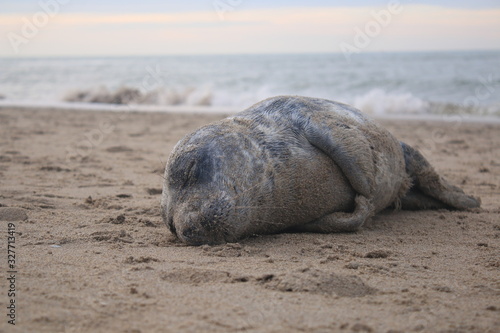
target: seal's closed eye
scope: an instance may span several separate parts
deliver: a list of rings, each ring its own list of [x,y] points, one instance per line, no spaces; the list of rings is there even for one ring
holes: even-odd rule
[[[177,188],[186,186],[190,178],[190,174],[192,169],[195,165],[195,160],[186,154],[186,156],[182,156],[182,158],[177,159],[172,166],[168,175],[168,182],[171,187]]]
[[[214,166],[215,162],[208,149],[201,149],[197,154],[195,163],[190,172],[190,178],[195,182],[201,184],[209,183],[213,180]]]
[[[214,167],[215,162],[208,149],[202,149],[186,154],[177,160],[172,167],[169,176],[169,183],[174,186],[183,187],[194,184],[204,184],[213,181]]]

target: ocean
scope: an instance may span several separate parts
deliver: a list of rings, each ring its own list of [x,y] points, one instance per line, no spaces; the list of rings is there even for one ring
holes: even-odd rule
[[[378,116],[403,115],[466,115],[500,117],[500,51],[469,52],[364,53],[352,57],[350,62],[341,54],[214,55],[130,57],[54,58],[34,58],[0,59],[0,105],[42,105],[111,108],[118,104],[138,110],[152,108],[160,111],[164,108],[194,108],[202,110],[241,110],[265,98],[278,95],[300,95],[326,98],[350,104],[367,113]]]

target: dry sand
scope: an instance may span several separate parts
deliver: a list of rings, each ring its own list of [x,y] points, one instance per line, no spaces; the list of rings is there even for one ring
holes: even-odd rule
[[[482,197],[483,208],[474,212],[440,211],[387,211],[378,215],[358,232],[346,234],[321,234],[293,233],[252,237],[234,245],[189,247],[176,241],[161,221],[159,207],[163,165],[175,143],[185,134],[206,123],[219,119],[221,115],[189,115],[149,113],[87,112],[56,110],[0,109],[0,205],[1,235],[0,332],[392,332],[500,332],[500,223],[499,219],[500,169],[500,125],[427,121],[385,120],[381,122],[399,138],[422,150],[439,172],[471,194]],[[16,327],[7,323],[7,219],[16,220]]]

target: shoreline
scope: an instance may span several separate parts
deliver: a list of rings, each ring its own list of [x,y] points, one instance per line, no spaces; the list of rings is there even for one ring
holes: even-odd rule
[[[62,102],[58,103],[24,102],[12,102],[0,100],[0,110],[49,110],[72,111],[91,112],[156,113],[163,113],[185,115],[216,115],[225,116],[234,114],[244,110],[245,108],[210,106],[192,106],[188,105],[176,106],[134,105],[125,105],[90,103],[76,103]],[[414,121],[431,121],[449,123],[463,122],[468,123],[500,124],[500,117],[490,116],[482,116],[462,114],[445,114],[441,115],[433,114],[388,114],[386,115],[368,114],[368,116],[376,120],[389,121],[393,120]]]

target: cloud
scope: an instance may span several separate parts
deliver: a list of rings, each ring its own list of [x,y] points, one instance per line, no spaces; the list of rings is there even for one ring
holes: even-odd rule
[[[19,46],[19,55],[103,55],[217,53],[335,52],[340,52],[339,43],[352,42],[355,35],[355,28],[365,29],[367,23],[374,20],[372,12],[387,9],[383,7],[326,7],[322,8],[295,8],[248,10],[239,9],[225,13],[225,20],[221,20],[215,11],[178,13],[174,14],[107,14],[61,13],[55,16],[27,43]],[[469,9],[455,9],[435,6],[405,5],[401,14],[391,16],[390,22],[364,51],[398,51],[494,48],[500,48],[500,9],[477,10]],[[14,33],[20,35],[27,20],[33,22],[33,15],[3,14],[0,18],[0,36]],[[0,56],[15,56],[7,38],[1,38],[0,43]]]

